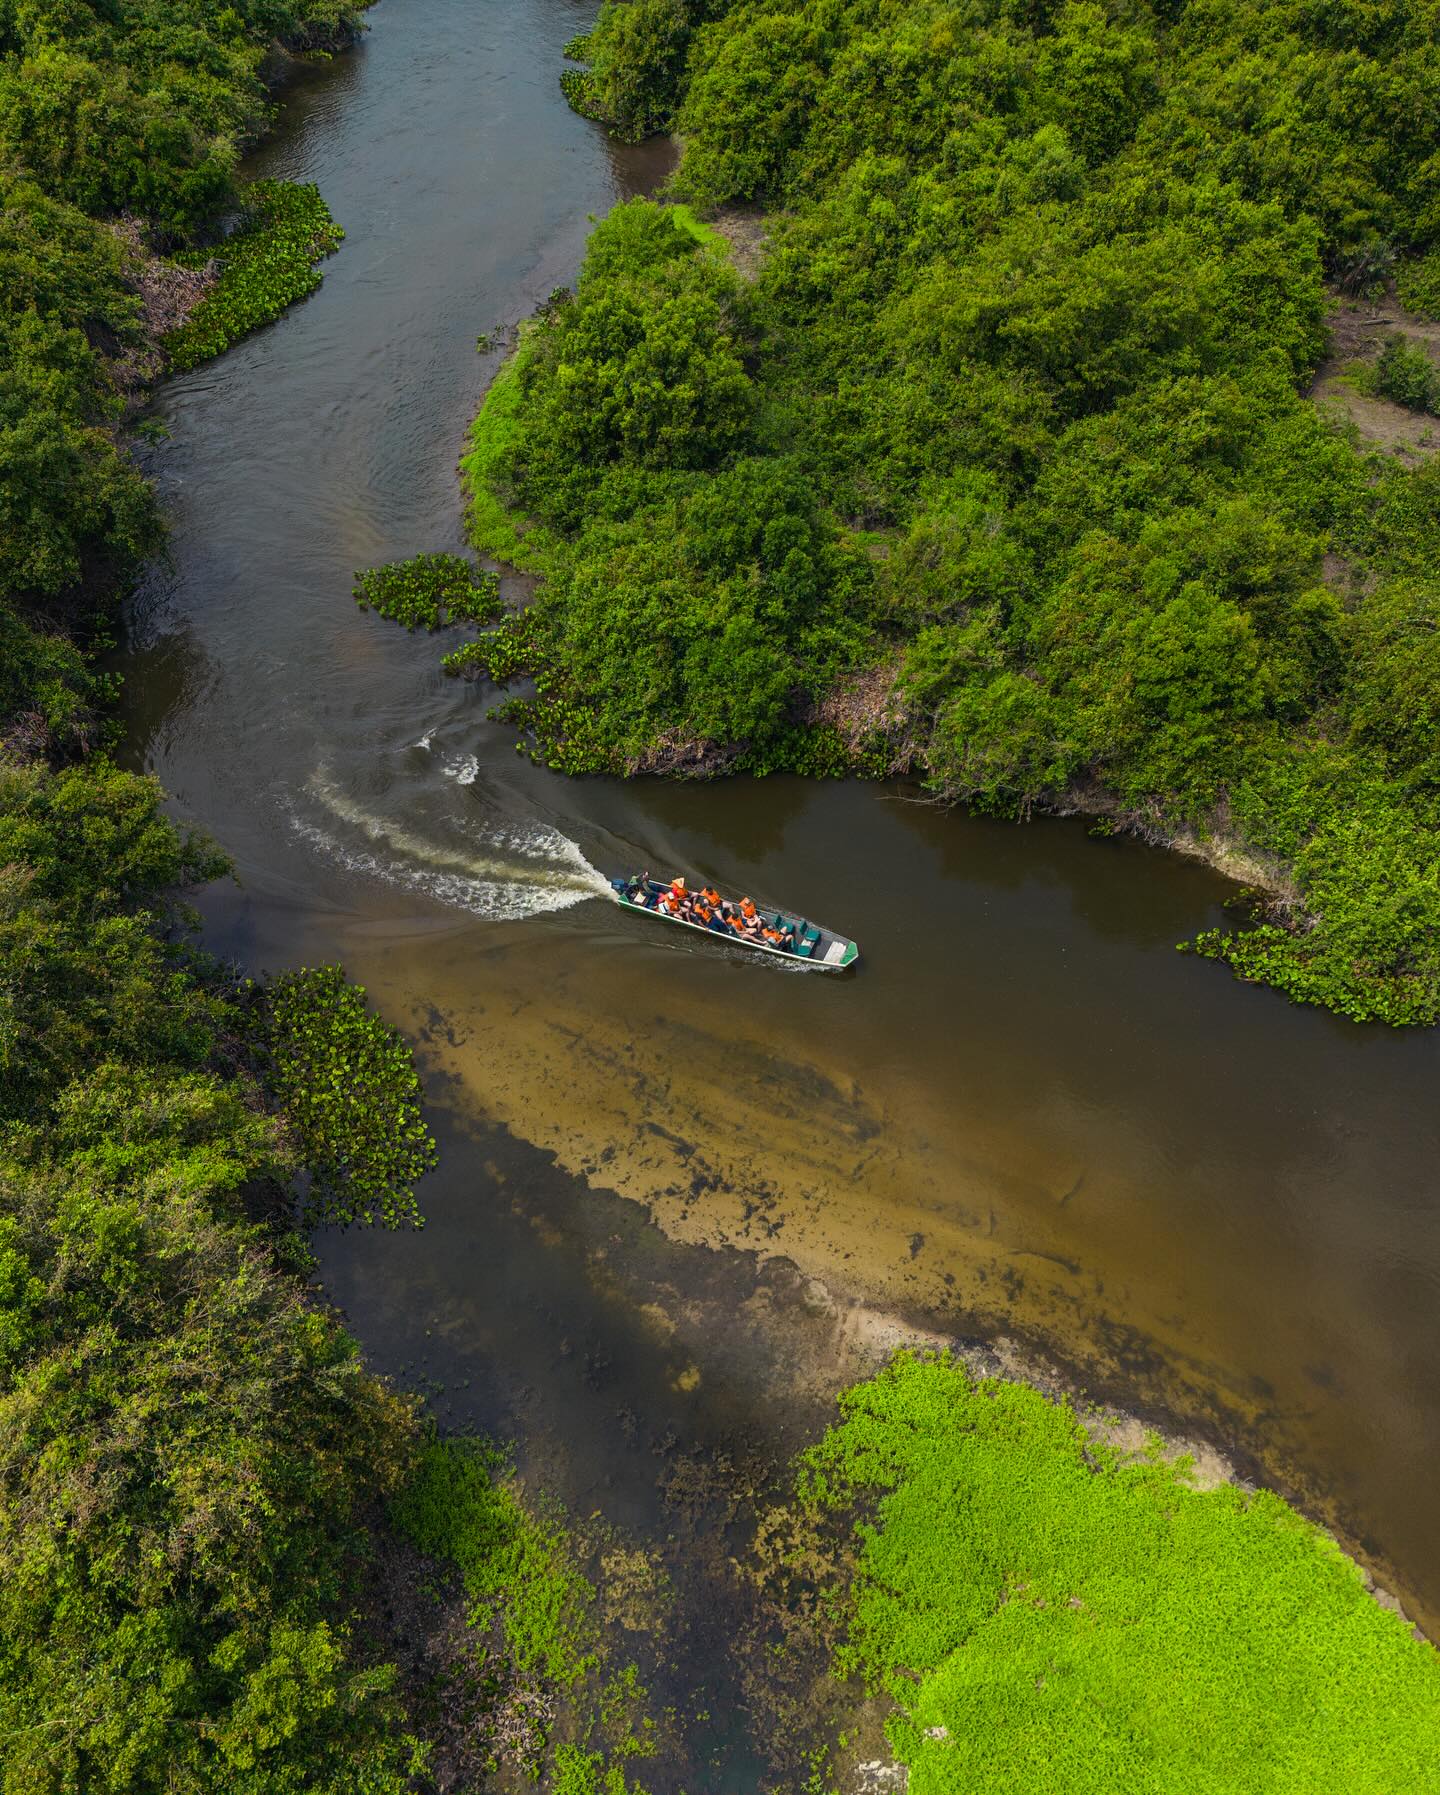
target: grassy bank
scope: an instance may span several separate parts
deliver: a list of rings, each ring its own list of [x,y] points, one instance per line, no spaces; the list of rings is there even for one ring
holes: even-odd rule
[[[854,1516],[855,1569],[828,1591],[844,1627],[835,1665],[891,1701],[890,1740],[915,1795],[1067,1791],[1307,1795],[1322,1788],[1391,1795],[1440,1787],[1440,1661],[1400,1617],[1376,1604],[1359,1571],[1325,1535],[1268,1492],[1192,1488],[1184,1461],[1122,1459],[1067,1406],[1023,1384],[973,1381],[955,1362],[902,1356],[886,1372],[844,1394],[839,1421],[803,1460],[799,1509],[814,1519]]]
[[[674,125],[685,145],[674,188],[693,214],[624,208],[597,231],[574,297],[537,326],[483,489],[553,533],[546,588],[518,664],[545,680],[549,706],[519,712],[542,755],[570,770],[918,770],[940,796],[1022,816],[1088,788],[1153,838],[1212,839],[1277,874],[1254,929],[1209,934],[1193,945],[1243,976],[1358,1019],[1422,1025],[1440,1018],[1440,789],[1433,741],[1440,697],[1434,462],[1382,453],[1305,396],[1324,347],[1330,293],[1380,288],[1398,269],[1405,292],[1425,293],[1434,222],[1416,197],[1433,130],[1401,128],[1436,72],[1436,47],[1398,3],[1316,28],[1299,6],[1001,9],[958,17],[925,0],[894,8],[627,0],[607,6],[585,47],[584,106],[628,136]],[[693,222],[735,205],[767,207],[769,253],[744,283],[695,248]],[[1346,82],[1370,97],[1358,114],[1338,97]],[[1299,183],[1297,157],[1326,174]]]
[[[515,344],[497,369],[472,426],[460,465],[467,498],[466,535],[478,552],[522,571],[539,574],[545,567],[545,535],[502,497],[505,466],[517,450],[521,427],[524,375],[536,347],[535,324],[521,329]]]

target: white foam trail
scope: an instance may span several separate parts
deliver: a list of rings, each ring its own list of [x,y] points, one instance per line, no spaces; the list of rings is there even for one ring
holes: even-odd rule
[[[473,784],[478,774],[479,768],[478,758],[473,755],[467,755],[445,762],[441,769],[443,776],[454,779],[463,786],[469,786]]]
[[[373,815],[336,788],[322,772],[315,775],[306,787],[334,817],[375,843],[375,851],[349,845],[331,832],[292,813],[290,821],[297,834],[346,867],[402,888],[421,891],[440,901],[488,919],[505,920],[567,908],[596,896],[609,894],[608,881],[585,858],[578,846],[553,828],[539,823],[486,831],[480,836],[481,852],[473,854],[427,842],[391,820]]]
[[[429,751],[433,734],[433,730],[427,732],[412,746]]]

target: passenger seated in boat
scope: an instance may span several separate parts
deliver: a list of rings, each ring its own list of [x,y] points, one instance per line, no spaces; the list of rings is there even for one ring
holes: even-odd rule
[[[701,888],[700,899],[712,909],[721,908],[722,901],[718,892],[710,888]]]
[[[783,945],[784,937],[781,931],[769,925],[762,927],[761,932],[765,941],[771,946],[778,949]]]
[[[752,899],[747,897],[741,900],[738,915],[732,914],[730,920],[737,933],[746,939],[752,940],[761,939],[761,931],[759,915]]]

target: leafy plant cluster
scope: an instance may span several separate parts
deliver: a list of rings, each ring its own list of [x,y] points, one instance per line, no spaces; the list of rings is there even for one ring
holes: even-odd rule
[[[322,282],[316,263],[336,250],[344,237],[315,185],[260,179],[246,188],[241,219],[216,250],[200,249],[183,258],[197,264],[217,255],[221,264],[219,278],[182,325],[162,340],[172,368],[182,371],[223,352],[231,344],[277,318],[290,305],[314,291]]]
[[[492,623],[500,613],[498,576],[478,568],[462,557],[446,553],[428,553],[356,573],[355,599],[362,610],[369,609],[412,630],[422,628],[433,632],[459,622]]]
[[[1440,407],[1440,371],[1422,345],[1410,342],[1400,331],[1388,334],[1372,367],[1366,369],[1369,389],[1381,397],[1415,411],[1435,413]]]
[[[595,1614],[596,1590],[582,1570],[576,1543],[557,1519],[538,1514],[522,1494],[505,1453],[481,1439],[432,1439],[425,1447],[417,1469],[391,1508],[394,1526],[426,1554],[457,1567],[469,1606],[467,1625],[480,1636],[499,1633],[507,1666],[549,1697],[566,1697],[574,1738],[562,1738],[552,1726],[538,1728],[527,1768],[535,1783],[548,1776],[553,1795],[644,1795],[626,1776],[625,1764],[653,1755],[655,1726],[645,1710],[646,1694],[631,1665],[606,1677],[601,1637]]]
[[[189,948],[174,888],[225,870],[215,850],[165,818],[157,785],[95,757],[57,769],[0,755],[0,1723],[7,1790],[330,1790],[402,1795],[422,1761],[386,1666],[353,1616],[358,1542],[376,1505],[402,1484],[418,1447],[410,1408],[368,1373],[337,1322],[307,1301],[294,1271],[309,1263],[300,1237],[252,1219],[295,1185],[306,1148],[317,1153],[311,1190],[344,1214],[410,1212],[414,1197],[381,1181],[415,1176],[429,1159],[409,1057],[335,971],[284,980],[263,999],[230,984]],[[263,1101],[267,1064],[288,1115]]]
[[[1419,299],[1433,288],[1440,220],[1427,198],[1440,129],[1427,100],[1440,58],[1430,10],[1391,0],[1314,10],[1305,0],[957,7],[940,0],[609,0],[588,43],[587,100],[624,136],[674,127],[685,145],[673,192],[698,209],[764,206],[768,248],[755,279],[743,280],[657,206],[623,206],[596,231],[573,301],[536,326],[468,465],[478,543],[498,544],[497,510],[509,506],[546,577],[522,655],[514,625],[494,671],[534,673],[539,697],[514,709],[552,766],[693,772],[786,766],[857,678],[887,688],[883,736],[839,733],[849,765],[918,766],[938,794],[1008,813],[1092,800],[1153,837],[1189,831],[1250,857],[1278,898],[1259,927],[1199,943],[1242,975],[1357,1017],[1416,1024],[1440,1019],[1440,790],[1433,735],[1440,641],[1429,620],[1440,557],[1434,471],[1373,452],[1304,396],[1326,342],[1327,285],[1398,281]]]
[[[104,644],[99,606],[117,575],[159,541],[151,493],[115,442],[125,398],[120,369],[151,349],[134,265],[140,225],[112,231],[106,213],[141,212],[161,241],[182,244],[234,201],[231,173],[241,145],[269,116],[259,70],[277,35],[313,47],[344,37],[350,15],[330,0],[119,0],[106,6],[0,6],[0,937],[0,1754],[7,1791],[198,1790],[404,1793],[425,1764],[387,1665],[354,1612],[362,1543],[377,1506],[402,1485],[418,1445],[411,1409],[364,1369],[352,1340],[303,1294],[304,1240],[267,1220],[304,1178],[301,1142],[317,1150],[310,1205],[350,1216],[413,1212],[413,1178],[429,1159],[409,1058],[336,974],[291,982],[267,1000],[235,987],[191,950],[175,890],[226,869],[215,849],[167,820],[156,783],[119,770],[99,751],[111,687],[73,638]],[[216,348],[298,281],[293,248],[323,226],[303,191],[260,189],[273,228],[241,232],[211,315]],[[281,1087],[303,1065],[323,1097],[287,1088],[288,1119],[265,1097],[267,1064]]]
[[[1335,1543],[1269,1492],[1192,1488],[1185,1461],[1123,1460],[1069,1408],[1022,1384],[974,1381],[952,1360],[905,1357],[841,1397],[841,1419],[802,1461],[801,1506],[817,1515],[857,1512],[858,1573],[832,1594],[848,1626],[835,1666],[895,1703],[888,1733],[916,1795],[1045,1791],[1263,1794],[1342,1788],[1360,1795],[1430,1787],[1440,1758],[1440,1665],[1399,1616],[1380,1607]]]
[[[308,1178],[303,1207],[306,1225],[384,1222],[385,1226],[421,1225],[413,1186],[435,1164],[436,1146],[421,1117],[421,1088],[406,1041],[367,1008],[364,988],[346,981],[342,967],[331,965],[278,975],[263,991],[265,1076],[276,1104],[294,1130]]]

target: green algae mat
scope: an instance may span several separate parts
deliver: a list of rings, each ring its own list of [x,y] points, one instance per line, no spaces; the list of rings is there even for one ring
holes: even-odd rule
[[[1422,1795],[1440,1788],[1440,1659],[1399,1617],[1376,1604],[1358,1569],[1329,1538],[1272,1493],[1191,1487],[1182,1464],[1126,1460],[1094,1440],[1077,1414],[1025,1385],[974,1381],[952,1360],[904,1358],[842,1398],[842,1419],[803,1460],[802,1497],[819,1510],[861,1505],[858,1576],[835,1594],[849,1618],[836,1666],[896,1701],[890,1741],[910,1770],[909,1795],[1118,1795]]]

